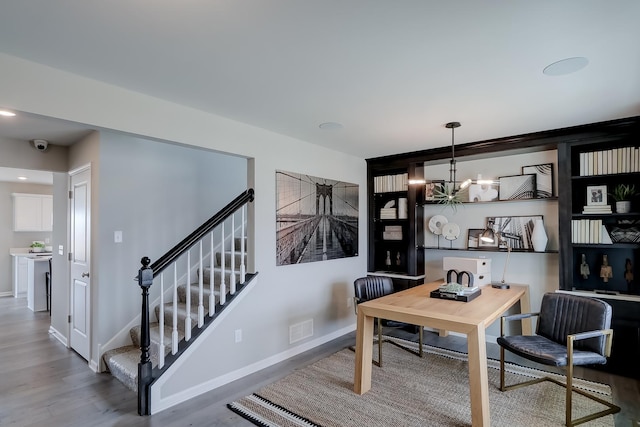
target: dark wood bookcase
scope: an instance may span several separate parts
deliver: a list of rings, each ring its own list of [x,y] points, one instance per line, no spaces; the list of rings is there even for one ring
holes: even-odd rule
[[[582,211],[585,204],[587,187],[606,185],[609,192],[618,183],[635,184],[640,191],[640,172],[608,173],[604,175],[580,176],[580,153],[628,147],[638,147],[640,143],[640,116],[612,121],[456,145],[456,158],[475,159],[557,149],[558,188],[559,290],[604,299],[613,306],[614,346],[610,362],[602,368],[622,375],[640,378],[640,253],[640,242],[584,243],[572,243],[572,220],[599,218],[608,230],[622,226],[632,229],[640,227],[640,200],[636,195],[630,214],[618,214],[613,207],[611,214],[583,215]],[[401,289],[423,283],[425,271],[425,251],[433,250],[424,246],[424,185],[409,185],[406,190],[393,192],[374,192],[375,177],[406,173],[409,180],[424,178],[424,162],[445,161],[450,157],[450,146],[433,149],[367,159],[368,181],[368,272],[378,274],[388,274],[393,277],[396,288]],[[407,219],[381,219],[380,209],[393,199],[396,205],[399,198],[407,198]],[[599,276],[602,256],[606,254],[613,271],[613,277],[605,284]],[[387,225],[402,229],[402,238],[398,240],[385,239],[383,234]],[[579,272],[583,253],[591,270],[590,277],[584,279]],[[629,259],[634,279],[628,282],[624,277]],[[387,262],[387,251],[391,261]]]

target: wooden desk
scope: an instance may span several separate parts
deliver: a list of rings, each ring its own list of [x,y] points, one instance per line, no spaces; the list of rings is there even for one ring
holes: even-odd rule
[[[490,426],[488,379],[485,336],[485,328],[498,318],[508,309],[520,301],[521,312],[530,312],[529,290],[527,286],[512,286],[507,290],[496,289],[486,286],[482,288],[482,294],[471,302],[463,302],[430,298],[429,293],[443,283],[439,281],[422,285],[363,303],[358,305],[354,387],[354,391],[359,394],[365,394],[371,387],[373,333],[375,317],[467,334],[472,421],[473,426]],[[531,324],[529,319],[522,322],[523,334],[531,335]],[[428,375],[427,371],[420,375]]]

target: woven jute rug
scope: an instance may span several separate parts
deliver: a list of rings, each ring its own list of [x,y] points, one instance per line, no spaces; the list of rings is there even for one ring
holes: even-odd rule
[[[355,355],[351,350],[345,349],[315,363],[294,372],[286,377],[228,405],[230,409],[259,426],[297,427],[302,426],[342,427],[467,426],[471,423],[467,354],[426,346],[425,355],[421,358],[389,344],[383,344],[383,368],[373,366],[371,390],[363,395],[354,394],[353,387]],[[488,360],[491,426],[524,427],[564,426],[565,391],[563,387],[547,382],[505,392],[499,391],[499,361]],[[542,376],[549,373],[508,363],[507,384]],[[601,405],[574,392],[574,418],[604,409]],[[608,402],[611,398],[611,391],[608,385],[580,380],[575,380],[575,386],[594,392]],[[587,426],[614,426],[614,419],[612,415],[583,424]],[[386,337],[410,347],[417,348],[417,343]]]

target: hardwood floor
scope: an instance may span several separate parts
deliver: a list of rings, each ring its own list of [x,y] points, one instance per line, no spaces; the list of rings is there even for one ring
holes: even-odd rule
[[[150,417],[138,417],[136,396],[109,374],[94,374],[84,360],[48,334],[49,317],[47,312],[34,313],[27,309],[25,299],[0,298],[0,398],[0,425],[23,426],[189,426],[249,427],[253,425],[226,408],[226,404],[288,374],[297,368],[316,361],[352,344],[355,334],[349,334],[315,349]],[[579,373],[586,378],[611,384],[615,402],[622,407],[622,412],[616,415],[616,426],[634,427],[633,420],[640,420],[640,381],[590,370]],[[463,338],[452,336],[442,338],[433,333],[425,333],[425,343],[466,352],[466,343]],[[399,329],[387,329],[388,334],[414,340],[415,334]],[[488,345],[489,357],[497,357],[497,345]]]

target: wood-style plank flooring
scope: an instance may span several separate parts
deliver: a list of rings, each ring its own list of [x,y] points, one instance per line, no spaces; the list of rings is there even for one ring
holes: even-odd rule
[[[0,298],[0,426],[220,426],[249,427],[253,425],[226,408],[226,404],[286,375],[295,369],[325,357],[354,343],[354,334],[349,334],[315,349],[150,417],[138,417],[136,396],[109,374],[97,374],[92,372],[85,361],[48,334],[49,317],[47,312],[34,313],[27,309],[25,299]],[[640,420],[640,381],[585,369],[580,374],[590,379],[611,384],[615,402],[624,409],[616,417],[616,426],[640,426],[635,420]],[[463,338],[452,336],[442,338],[434,333],[426,332],[425,343],[466,352],[466,343]],[[388,329],[387,333],[410,339],[416,338],[412,333],[399,329]],[[497,345],[488,345],[489,357],[496,357],[498,353]]]

